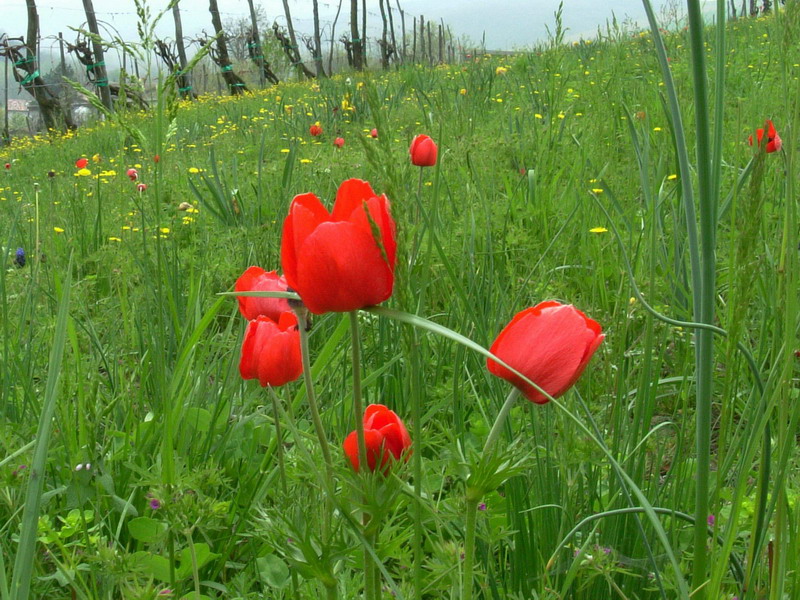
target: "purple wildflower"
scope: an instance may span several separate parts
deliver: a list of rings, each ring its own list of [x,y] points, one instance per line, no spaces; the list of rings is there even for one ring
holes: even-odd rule
[[[157,510],[161,508],[161,502],[156,498],[151,498],[149,502],[149,506],[153,511]]]
[[[24,249],[20,246],[16,251],[15,256],[14,263],[20,268],[24,267],[26,263],[26,255]]]

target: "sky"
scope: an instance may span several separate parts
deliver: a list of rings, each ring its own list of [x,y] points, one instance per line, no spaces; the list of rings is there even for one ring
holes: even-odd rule
[[[443,20],[456,36],[463,36],[477,43],[484,39],[486,48],[494,50],[524,49],[547,39],[547,26],[553,31],[558,0],[399,0],[406,15],[406,27],[410,30],[411,17],[421,15],[436,22]],[[594,36],[598,26],[604,26],[614,12],[619,22],[629,18],[633,21],[643,23],[645,18],[641,0],[564,0],[563,20],[568,40]],[[84,17],[82,0],[35,0],[40,13],[41,37],[54,36],[61,30],[67,40],[74,40],[76,34],[68,28],[83,26]],[[98,19],[117,31],[126,40],[137,40],[135,0],[93,0]],[[206,0],[181,0],[184,35],[189,37],[212,29]],[[12,36],[24,35],[27,22],[25,0],[0,0],[0,30]],[[300,32],[313,32],[312,0],[288,0],[295,27]],[[246,0],[217,0],[224,22],[250,16]],[[285,23],[281,0],[254,0],[265,9],[269,22]],[[320,0],[320,22],[330,25],[336,13],[339,0]],[[380,14],[377,0],[368,0],[368,29],[380,27]],[[349,27],[349,0],[344,0],[340,17],[336,26],[337,38]],[[162,37],[174,37],[172,16],[167,14],[155,31]],[[167,7],[168,0],[151,0],[147,3],[153,14]],[[663,6],[675,5],[678,0],[653,0],[656,11],[660,12]],[[399,18],[395,11],[395,26],[399,29]],[[390,0],[395,10],[398,0]]]

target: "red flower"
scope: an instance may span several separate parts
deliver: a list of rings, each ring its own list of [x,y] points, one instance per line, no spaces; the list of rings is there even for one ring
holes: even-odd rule
[[[283,226],[281,253],[282,265],[288,285],[298,293],[309,310],[315,314],[350,311],[377,304],[389,298],[392,294],[396,256],[395,224],[390,213],[390,204],[385,195],[377,196],[367,181],[351,179],[342,183],[338,190],[332,214],[324,207],[317,196],[311,193],[298,195],[293,200]]]
[[[782,146],[782,141],[777,132],[771,120],[766,120],[765,125],[767,132],[766,152],[769,153],[780,151]],[[759,127],[756,131],[757,142],[759,147],[762,145],[762,140],[764,135],[765,129]],[[753,136],[752,135],[748,137],[751,147],[753,144]]]
[[[309,134],[315,137],[316,137],[322,134],[323,130],[321,125],[318,123],[314,123],[316,124],[311,125],[309,129]]]
[[[333,144],[335,146],[338,148],[342,148],[344,146],[345,142],[344,138],[340,137],[338,137],[334,139]]]
[[[140,183],[136,185],[138,192],[142,192],[146,191],[147,187],[148,186],[144,183]]]
[[[437,163],[438,148],[432,139],[426,135],[422,134],[416,136],[411,143],[409,151],[411,159],[412,165],[423,167],[433,166]]]
[[[159,163],[160,161],[160,156],[159,154],[155,154],[153,157],[154,164],[155,163]]]
[[[373,138],[377,138],[378,136],[378,130],[375,128],[373,128],[370,132],[370,136]]]
[[[76,160],[75,164],[76,168],[81,169],[86,168],[89,162],[88,158],[83,157],[85,158],[80,158]]]
[[[547,301],[518,313],[497,337],[491,348],[491,352],[541,387],[553,397],[560,397],[576,382],[604,338],[599,324],[571,305],[563,305],[555,301]],[[530,401],[542,404],[549,400],[532,386],[495,361],[487,358],[487,367],[491,373],[508,381],[518,388]]]
[[[267,272],[259,266],[251,266],[236,280],[235,291],[287,291],[288,287],[285,278],[278,275],[276,271]],[[291,310],[286,298],[253,297],[241,296],[237,297],[240,311],[244,318],[248,320],[256,319],[260,315],[266,316],[274,321],[278,321],[282,313],[286,312]]]
[[[249,322],[242,345],[239,369],[243,379],[258,379],[262,386],[281,386],[298,378],[302,373],[302,365],[299,334],[296,317],[292,312],[284,312],[276,323],[268,317],[262,315]]]
[[[129,168],[126,173],[130,180],[135,182],[138,178],[138,173],[136,169],[134,168]]]
[[[11,164],[7,162],[4,166],[6,170],[10,170],[11,166]]]
[[[363,421],[364,427],[367,462],[370,470],[374,472],[380,456],[380,467],[386,475],[390,467],[388,463],[391,456],[395,460],[403,459],[407,461],[411,453],[411,439],[401,419],[384,405],[372,404],[366,408]],[[343,442],[343,448],[354,469],[358,471],[359,465],[357,431],[352,431]]]

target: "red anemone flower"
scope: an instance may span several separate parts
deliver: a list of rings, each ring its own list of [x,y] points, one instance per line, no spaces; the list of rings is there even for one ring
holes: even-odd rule
[[[146,191],[147,187],[148,186],[144,183],[140,183],[136,185],[138,192],[142,192]]]
[[[604,338],[599,324],[571,305],[563,305],[555,301],[547,301],[519,312],[497,337],[491,348],[492,353],[535,383],[554,398],[563,395],[578,379]],[[491,373],[508,381],[518,388],[530,401],[543,404],[549,399],[513,372],[491,359],[487,359],[487,367]]]
[[[337,147],[337,148],[341,148],[345,145],[345,141],[343,137],[336,137],[333,142],[333,145]]]
[[[315,314],[350,311],[381,303],[392,295],[396,257],[395,223],[390,214],[390,203],[385,195],[377,196],[368,182],[352,178],[342,183],[338,189],[332,213],[328,212],[316,195],[309,193],[298,195],[293,200],[283,226],[281,253],[282,266],[289,286],[297,292],[308,309]]]
[[[782,145],[782,141],[775,128],[771,120],[765,120],[765,126],[767,134],[767,142],[765,148],[767,153],[773,153],[781,150]],[[761,146],[765,131],[763,128],[757,128],[756,133],[757,143],[759,147]],[[753,136],[752,135],[748,137],[751,147],[753,144]]]
[[[134,168],[129,168],[126,173],[130,180],[135,182],[138,178],[138,171]]]
[[[371,404],[366,409],[363,420],[364,427],[367,463],[370,470],[374,472],[379,465],[384,474],[388,473],[390,459],[398,460],[402,459],[407,461],[411,453],[411,439],[401,419],[394,412],[383,405],[377,404]],[[343,442],[344,452],[355,470],[359,471],[359,462],[357,432],[353,430]]]
[[[75,164],[76,168],[81,169],[86,168],[89,162],[88,158],[83,157],[85,158],[80,158],[76,160]]]
[[[286,312],[291,310],[287,299],[281,298],[238,296],[239,310],[246,320],[256,319],[260,315],[266,316],[274,321],[278,321],[282,313]],[[284,277],[278,275],[276,271],[266,272],[263,268],[256,266],[251,266],[236,280],[235,291],[287,291],[288,287]]]
[[[377,128],[373,128],[370,132],[370,136],[373,138],[377,138],[378,136],[378,132]]]
[[[311,125],[309,129],[309,131],[310,135],[316,137],[322,134],[323,130],[321,125],[318,123],[314,123],[316,124]]]
[[[437,163],[438,150],[437,146],[433,140],[427,135],[421,134],[415,137],[412,142],[409,149],[412,164],[416,166],[425,167],[433,166]]]
[[[242,379],[258,379],[262,386],[280,386],[297,379],[302,373],[302,364],[299,333],[296,316],[291,312],[284,312],[276,322],[266,316],[261,315],[249,322],[243,341],[239,368]]]

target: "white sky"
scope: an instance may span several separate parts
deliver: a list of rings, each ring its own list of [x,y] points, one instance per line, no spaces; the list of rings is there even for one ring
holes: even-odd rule
[[[487,49],[519,49],[546,39],[545,25],[553,29],[558,0],[400,0],[400,4],[407,15],[406,27],[410,30],[410,16],[422,15],[437,22],[442,18],[456,36],[468,36],[472,41],[479,42],[484,34]],[[589,37],[615,13],[620,22],[627,16],[642,23],[645,19],[641,0],[564,0],[564,25],[569,28],[568,38]],[[81,26],[85,18],[81,0],[37,0],[42,37],[55,36],[60,30],[68,40],[74,40],[76,34],[68,28]],[[127,40],[137,40],[135,6],[133,0],[93,0],[98,19],[113,27]],[[182,0],[181,5],[185,37],[212,30],[207,0]],[[0,30],[12,36],[24,35],[27,21],[25,0],[0,0]],[[289,0],[296,30],[310,34],[313,28],[311,17],[312,0]],[[247,17],[249,13],[246,0],[217,0],[223,21]],[[281,0],[254,0],[263,7],[270,21],[284,22]],[[320,18],[323,23],[332,23],[339,0],[320,0]],[[336,31],[337,39],[349,27],[349,0],[344,0]],[[380,27],[380,15],[377,0],[368,0],[368,27]],[[175,37],[171,15],[167,13],[156,31],[161,37]],[[168,0],[152,0],[147,3],[153,14],[167,7]],[[683,4],[674,0],[653,0],[657,13],[664,4]],[[395,27],[399,30],[400,20],[395,9]],[[396,0],[390,1],[396,10]]]

